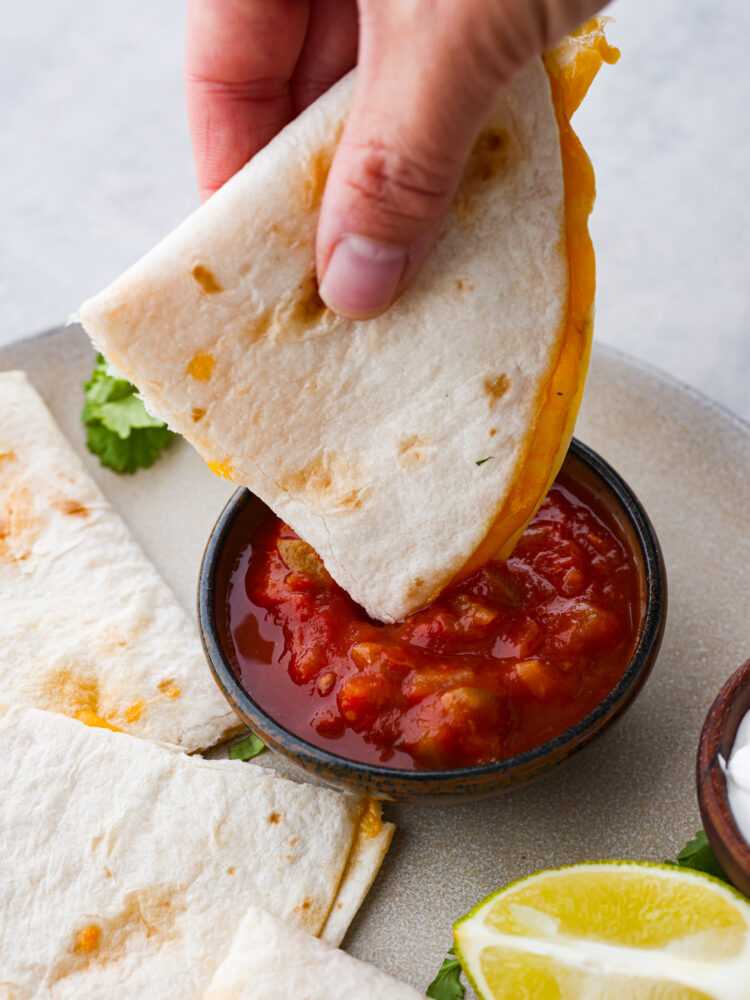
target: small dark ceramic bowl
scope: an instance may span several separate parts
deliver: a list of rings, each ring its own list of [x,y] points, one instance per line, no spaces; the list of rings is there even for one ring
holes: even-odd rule
[[[667,601],[666,576],[660,547],[652,525],[638,500],[620,476],[592,450],[573,439],[564,466],[564,471],[582,484],[606,506],[639,561],[645,609],[634,654],[621,679],[597,707],[582,720],[552,740],[517,755],[488,764],[442,771],[413,771],[353,761],[305,741],[268,714],[241,685],[232,667],[233,653],[226,612],[227,591],[236,555],[268,509],[247,489],[238,489],[222,512],[208,540],[200,572],[198,610],[201,635],[208,662],[223,693],[240,718],[269,745],[316,777],[335,786],[361,790],[383,799],[430,802],[487,797],[529,781],[571,756],[604,730],[628,707],[643,686],[657,655],[664,628]]]
[[[747,660],[729,679],[718,694],[709,711],[702,730],[697,757],[697,787],[699,807],[705,831],[712,849],[721,867],[735,886],[746,895],[750,896],[750,846],[739,831],[730,809],[726,780],[719,759],[720,755],[726,762],[730,756],[739,724],[750,708],[750,660]]]

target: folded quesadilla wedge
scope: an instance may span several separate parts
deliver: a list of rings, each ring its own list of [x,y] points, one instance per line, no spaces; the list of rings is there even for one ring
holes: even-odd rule
[[[22,704],[65,713],[93,725],[113,727],[141,737],[167,742],[190,752],[214,744],[242,727],[209,674],[194,625],[84,468],[44,404],[22,371],[0,373],[0,698],[7,704]]]
[[[198,1000],[204,993],[251,901],[309,934],[320,935],[343,895],[346,913],[337,917],[342,934],[356,913],[346,883],[349,859],[362,837],[381,844],[381,851],[369,852],[370,882],[379,866],[394,828],[379,822],[379,808],[365,799],[275,777],[261,767],[236,761],[210,761],[107,730],[91,728],[57,714],[15,707],[0,715],[0,838],[4,850],[0,872],[0,996],[47,997],[51,1000]]]
[[[227,956],[216,971],[203,1000],[345,1000],[424,1000],[423,996],[411,987],[392,978],[371,965],[356,959],[277,919],[256,906],[251,906],[238,928]]]
[[[586,226],[594,195],[592,169],[569,124],[569,114],[602,59],[614,60],[596,21],[545,61],[536,60],[514,78],[478,139],[439,239],[417,280],[382,317],[355,323],[332,314],[318,297],[314,263],[315,228],[327,171],[347,113],[354,84],[350,74],[283,130],[207,203],[117,281],[81,307],[79,318],[99,348],[138,387],[148,405],[195,445],[215,471],[253,490],[318,551],[331,575],[375,618],[391,622],[432,601],[447,584],[496,553],[507,554],[540,502],[564,458],[582,393],[590,346],[595,264]]]

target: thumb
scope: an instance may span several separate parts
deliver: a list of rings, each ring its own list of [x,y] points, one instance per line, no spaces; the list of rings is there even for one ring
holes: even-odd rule
[[[434,242],[448,210],[473,143],[510,72],[495,47],[483,43],[480,19],[466,15],[482,6],[476,0],[413,2],[398,0],[361,0],[359,69],[350,114],[329,173],[318,227],[316,255],[321,297],[335,312],[358,320],[381,314],[417,273]]]

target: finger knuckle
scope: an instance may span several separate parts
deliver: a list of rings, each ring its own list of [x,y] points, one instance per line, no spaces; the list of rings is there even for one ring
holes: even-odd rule
[[[423,159],[417,158],[384,143],[372,142],[350,146],[350,167],[344,179],[345,184],[369,205],[380,216],[401,222],[405,221],[419,223],[431,219],[452,193],[451,185],[441,171],[432,166]]]

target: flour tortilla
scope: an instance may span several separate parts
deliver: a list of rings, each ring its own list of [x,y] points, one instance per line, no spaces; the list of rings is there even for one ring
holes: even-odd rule
[[[335,901],[330,910],[320,936],[322,940],[334,947],[339,945],[344,938],[354,914],[358,911],[374,881],[389,847],[395,828],[392,823],[383,823],[380,817],[380,805],[374,800],[369,800],[363,811],[355,840],[353,844]]]
[[[310,934],[320,934],[338,898],[349,856],[359,837],[363,799],[281,779],[256,766],[236,761],[207,761],[107,730],[90,728],[60,715],[15,707],[0,718],[0,841],[4,847],[0,872],[0,996],[80,1000],[189,1000],[202,997],[250,902]],[[348,909],[347,926],[355,913]]]
[[[0,697],[6,703],[24,704],[110,724],[138,736],[175,744],[188,751],[212,745],[242,727],[211,677],[193,624],[86,471],[23,372],[0,372]]]
[[[123,276],[81,307],[79,320],[110,361],[138,386],[149,406],[196,446],[214,470],[254,491],[318,551],[330,573],[372,617],[391,622],[430,602],[476,553],[509,503],[512,508],[524,472],[539,455],[530,452],[565,338],[569,299],[569,271],[560,135],[546,70],[537,59],[515,77],[478,140],[441,235],[417,280],[383,317],[357,323],[337,317],[318,299],[314,265],[315,229],[326,173],[348,110],[354,78],[347,76],[286,128],[212,198]],[[555,422],[553,447],[521,521],[530,516],[564,455],[582,388],[591,329],[580,330],[573,385]]]
[[[358,960],[280,921],[254,905],[240,924],[227,957],[217,970],[203,1000],[327,1000],[424,1000],[424,996],[409,986],[396,980],[369,964]]]

